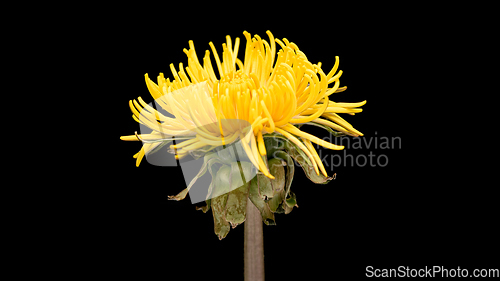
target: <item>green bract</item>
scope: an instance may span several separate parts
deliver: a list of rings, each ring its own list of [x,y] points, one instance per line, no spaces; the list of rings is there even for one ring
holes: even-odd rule
[[[255,174],[255,168],[249,161],[235,161],[236,157],[234,153],[239,154],[245,152],[231,149],[222,150],[204,155],[204,163],[198,174],[191,182],[188,187],[175,196],[168,196],[174,200],[183,200],[196,180],[208,171],[213,176],[207,196],[206,206],[196,208],[206,213],[212,208],[215,234],[221,239],[227,235],[231,227],[234,228],[245,221],[247,201],[253,203],[261,214],[263,222],[267,225],[276,225],[274,213],[290,213],[294,207],[298,207],[295,194],[291,190],[295,168],[294,161],[303,169],[307,177],[315,183],[327,184],[333,177],[326,177],[321,174],[317,175],[314,170],[313,166],[306,154],[296,145],[280,134],[266,134],[264,138],[267,156],[262,156],[264,162],[275,179],[270,179],[259,172],[253,178],[249,178]]]

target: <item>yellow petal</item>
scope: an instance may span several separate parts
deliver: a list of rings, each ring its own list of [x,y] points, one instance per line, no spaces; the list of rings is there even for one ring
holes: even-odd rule
[[[330,101],[330,103],[329,107],[338,107],[351,108],[363,106],[365,103],[366,105],[366,100],[363,100],[365,101],[354,103],[336,102]]]
[[[307,139],[302,138],[303,141],[306,146],[311,152],[319,167],[319,168],[324,176],[327,177],[329,177],[328,176],[323,164],[322,163],[320,158],[311,142]]]
[[[300,149],[304,151],[311,161],[315,170],[318,175],[319,173],[318,168],[313,156],[309,150],[295,137],[288,132],[280,128],[275,128],[278,133],[280,133],[286,137],[292,142],[297,145]]]
[[[328,97],[325,97],[323,101],[323,104],[320,109],[319,108],[316,112],[309,116],[302,116],[298,118],[294,118],[290,119],[290,123],[304,123],[309,122],[315,119],[316,119],[324,113],[328,106]]]
[[[262,134],[262,131],[259,131],[257,137],[258,144],[259,148],[259,151],[262,156],[266,155],[266,150]]]
[[[308,139],[313,142],[317,144],[333,150],[340,150],[344,149],[344,146],[335,145],[318,138],[314,136],[299,130],[299,129],[293,126],[294,125],[286,124],[288,125],[283,128],[286,130],[298,136]]]

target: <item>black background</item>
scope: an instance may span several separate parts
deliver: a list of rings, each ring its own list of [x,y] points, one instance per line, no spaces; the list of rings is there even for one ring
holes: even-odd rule
[[[265,13],[248,17],[207,15],[203,20],[190,20],[199,17],[187,13],[179,16],[132,21],[126,18],[103,27],[104,38],[94,46],[100,53],[102,65],[98,71],[106,77],[105,107],[113,116],[107,135],[110,140],[101,161],[104,188],[96,192],[96,204],[101,210],[88,235],[99,245],[95,255],[99,259],[98,266],[109,267],[121,273],[149,274],[153,272],[166,275],[180,272],[188,281],[217,275],[223,280],[241,280],[243,272],[243,224],[231,230],[221,242],[214,233],[212,214],[197,211],[188,198],[179,202],[167,200],[167,196],[176,194],[186,187],[180,168],[152,166],[144,160],[138,169],[132,156],[140,149],[141,143],[120,141],[119,136],[132,134],[140,128],[131,116],[127,101],[141,96],[147,103],[153,101],[144,82],[144,73],[153,78],[160,72],[171,78],[169,64],[188,63],[182,48],[188,48],[188,40],[193,40],[200,59],[212,40],[220,54],[226,36],[239,37],[244,47],[244,30],[267,39],[266,30],[270,30],[276,38],[286,38],[297,44],[312,63],[322,62],[325,72],[332,68],[336,56],[340,56],[341,86],[348,86],[347,91],[332,95],[330,100],[346,102],[367,101],[363,113],[345,117],[357,129],[368,137],[400,137],[402,146],[391,149],[364,148],[346,150],[354,157],[372,152],[376,155],[386,155],[389,161],[386,167],[347,165],[326,168],[329,174],[336,173],[336,179],[327,185],[317,185],[309,181],[299,167],[296,172],[291,191],[296,193],[299,207],[287,215],[276,214],[277,226],[264,226],[265,263],[266,279],[302,280],[301,274],[309,274],[311,279],[327,276],[364,276],[366,266],[375,263],[425,263],[462,262],[483,257],[496,247],[494,225],[490,218],[495,209],[489,191],[471,193],[452,184],[433,147],[432,141],[423,134],[413,134],[421,128],[416,120],[424,113],[417,108],[423,96],[418,73],[413,66],[421,64],[423,59],[418,50],[423,47],[419,24],[376,16],[344,18],[321,12],[309,18],[296,12],[274,15]],[[321,136],[321,131],[306,129]],[[240,46],[240,59],[244,55]],[[477,205],[478,199],[486,203]]]

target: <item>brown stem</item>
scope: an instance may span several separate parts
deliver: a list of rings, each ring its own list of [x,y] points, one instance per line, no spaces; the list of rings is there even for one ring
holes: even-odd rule
[[[263,224],[262,217],[259,211],[249,199],[247,199],[246,219],[244,225],[244,281],[264,281],[264,258],[263,235]]]

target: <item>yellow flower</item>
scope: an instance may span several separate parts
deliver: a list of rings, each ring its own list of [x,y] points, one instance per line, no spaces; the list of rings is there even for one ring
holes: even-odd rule
[[[269,42],[257,35],[253,37],[245,31],[246,42],[243,62],[237,57],[240,46],[240,38],[235,38],[234,47],[230,36],[226,36],[226,43],[222,44],[222,60],[218,55],[212,42],[209,43],[217,65],[213,67],[210,57],[210,51],[206,50],[201,64],[196,54],[193,41],[189,41],[189,50],[183,49],[188,58],[188,66],[184,68],[180,62],[178,72],[172,63],[170,67],[174,80],[165,79],[162,72],[155,83],[145,74],[146,84],[155,101],[175,118],[166,117],[139,98],[129,102],[135,120],[153,129],[152,134],[121,136],[122,140],[132,141],[141,140],[145,143],[135,156],[137,167],[144,155],[159,145],[161,141],[175,136],[176,141],[185,140],[170,147],[175,150],[176,158],[182,158],[191,151],[205,147],[209,150],[221,145],[241,139],[244,150],[252,163],[265,175],[273,179],[261,157],[266,154],[263,135],[275,132],[281,134],[302,149],[310,159],[317,174],[321,173],[327,178],[326,171],[312,143],[334,150],[340,150],[345,147],[332,144],[300,130],[293,124],[301,124],[311,122],[323,125],[352,136],[364,135],[337,114],[344,113],[353,115],[362,111],[359,107],[367,102],[353,103],[334,102],[329,99],[331,94],[344,91],[346,87],[340,87],[341,70],[337,72],[339,61],[337,55],[334,66],[327,74],[322,70],[320,61],[316,64],[311,63],[295,43],[274,38],[271,32],[267,31]],[[242,120],[251,124],[251,134],[246,134],[229,123],[220,120]],[[281,49],[276,53],[277,46]]]

